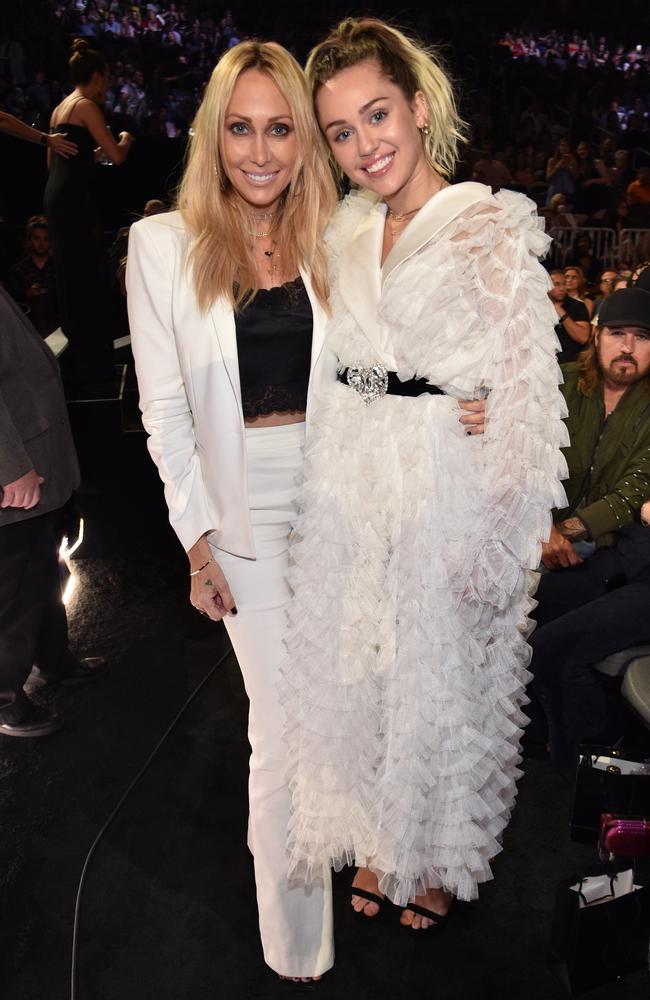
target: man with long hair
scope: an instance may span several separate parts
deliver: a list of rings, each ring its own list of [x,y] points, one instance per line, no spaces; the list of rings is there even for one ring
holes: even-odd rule
[[[570,445],[566,452],[570,478],[564,482],[570,506],[556,513],[550,541],[543,548],[543,563],[552,571],[543,575],[536,596],[539,604],[534,614],[539,626],[532,636],[534,690],[548,717],[552,760],[558,765],[572,767],[577,743],[607,741],[609,736],[605,694],[593,664],[608,655],[650,641],[650,626],[647,610],[650,599],[650,413],[650,291],[638,287],[614,292],[603,302],[594,335],[577,362],[564,367]]]

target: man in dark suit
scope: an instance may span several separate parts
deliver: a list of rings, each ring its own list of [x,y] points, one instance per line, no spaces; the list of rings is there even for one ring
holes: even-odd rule
[[[78,661],[69,650],[66,613],[62,600],[58,558],[62,509],[79,483],[79,470],[57,363],[52,353],[7,293],[0,287],[0,734],[27,737],[48,735],[61,726],[58,716],[29,699],[22,687],[35,665],[44,681],[78,683],[105,672],[105,663],[97,658]]]

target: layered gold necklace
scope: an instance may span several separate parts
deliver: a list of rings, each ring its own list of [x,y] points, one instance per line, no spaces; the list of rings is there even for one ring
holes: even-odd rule
[[[272,237],[274,229],[273,220],[277,212],[256,213],[252,216],[255,224],[255,229],[251,234],[255,240],[260,240]],[[279,266],[279,262],[280,254],[275,240],[272,240],[271,247],[261,251],[265,259],[263,262],[259,257],[261,263],[265,264],[270,281],[273,282]],[[271,222],[266,231],[259,232],[257,230],[259,226]]]

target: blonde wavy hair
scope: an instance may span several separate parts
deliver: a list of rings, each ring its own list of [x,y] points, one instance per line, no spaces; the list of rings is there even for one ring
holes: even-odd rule
[[[250,231],[250,216],[245,203],[229,182],[224,166],[223,147],[226,114],[236,82],[242,73],[254,68],[268,75],[275,83],[289,104],[296,134],[297,154],[294,171],[283,198],[274,232],[281,251],[282,276],[289,279],[302,267],[308,270],[317,298],[326,306],[328,297],[327,265],[322,240],[323,231],[336,203],[336,191],[328,164],[327,148],[314,117],[309,89],[303,72],[296,60],[280,44],[245,41],[230,49],[215,67],[194,120],[184,174],[178,191],[177,206],[193,237],[188,262],[199,308],[205,312],[219,297],[225,297],[237,311],[250,300],[258,289],[257,272]]]
[[[412,102],[418,90],[424,94],[427,107],[428,134],[423,134],[424,153],[430,165],[436,172],[449,179],[454,175],[460,144],[466,141],[468,134],[467,124],[460,117],[451,80],[438,51],[433,47],[411,38],[402,31],[376,18],[345,18],[328,36],[311,51],[307,62],[306,71],[314,100],[320,87],[342,70],[367,60],[377,61],[384,75],[400,88],[408,101]]]

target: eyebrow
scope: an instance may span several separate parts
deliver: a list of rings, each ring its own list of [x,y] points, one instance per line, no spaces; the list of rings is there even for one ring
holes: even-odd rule
[[[253,122],[251,118],[247,116],[232,112],[227,114],[226,119],[237,118],[237,120],[252,124]],[[285,120],[292,120],[292,116],[288,114],[271,117],[267,120],[270,122],[275,122]]]
[[[359,108],[358,114],[362,115],[375,103],[389,100],[389,97],[380,96],[371,100]],[[331,122],[325,127],[324,132],[335,126],[340,126],[346,124],[345,120],[336,120]]]

